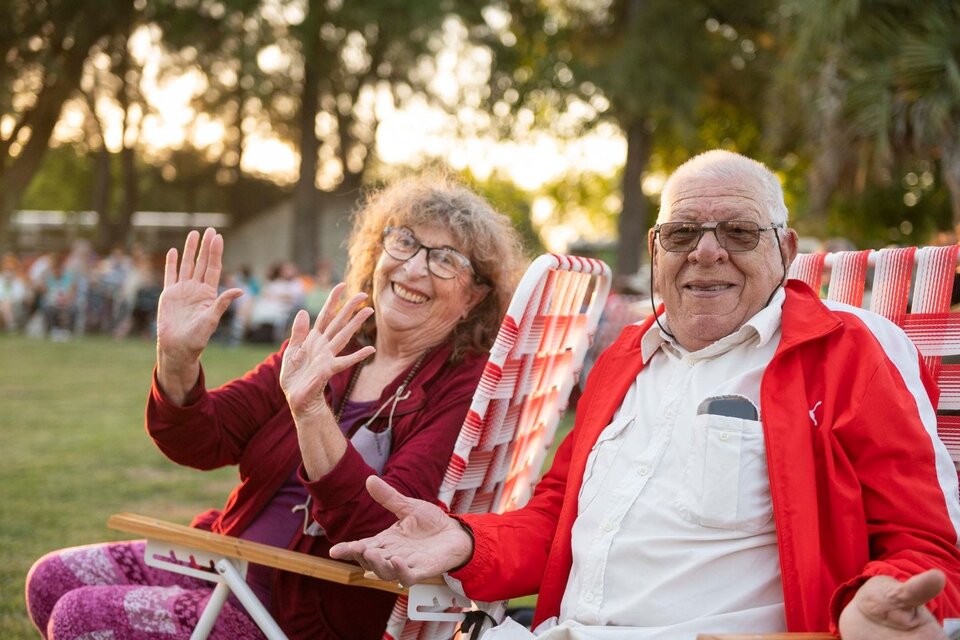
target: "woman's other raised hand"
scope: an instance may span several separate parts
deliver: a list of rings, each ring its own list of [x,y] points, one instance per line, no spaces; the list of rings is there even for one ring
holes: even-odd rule
[[[158,304],[157,327],[158,379],[165,393],[175,404],[183,404],[187,394],[195,385],[199,375],[199,358],[217,327],[220,320],[232,301],[242,295],[242,290],[234,288],[218,293],[219,284],[222,271],[223,237],[211,228],[206,228],[201,240],[198,231],[191,231],[187,236],[178,270],[178,251],[172,247],[166,254],[163,288]]]
[[[302,309],[298,312],[293,323],[290,340],[284,353],[280,377],[280,383],[294,417],[307,418],[321,413],[326,407],[323,391],[331,377],[371,356],[375,350],[372,346],[366,346],[350,354],[339,355],[363,324],[375,311],[364,304],[367,298],[366,294],[358,293],[353,296],[337,311],[346,286],[342,283],[334,287],[311,329],[308,313]]]

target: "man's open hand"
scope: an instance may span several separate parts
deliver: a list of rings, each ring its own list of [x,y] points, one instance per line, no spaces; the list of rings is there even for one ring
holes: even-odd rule
[[[902,582],[887,576],[875,576],[866,581],[841,613],[839,624],[840,636],[845,640],[947,640],[946,635],[937,620],[924,605],[943,590],[945,583],[945,575],[937,570],[930,570]]]
[[[375,536],[356,541],[339,543],[330,549],[331,558],[353,561],[387,581],[397,581],[405,585],[412,585],[426,578],[437,576],[468,561],[473,551],[473,540],[460,524],[433,503],[404,496],[378,477],[370,475],[365,486],[375,500],[398,517],[398,522]]]

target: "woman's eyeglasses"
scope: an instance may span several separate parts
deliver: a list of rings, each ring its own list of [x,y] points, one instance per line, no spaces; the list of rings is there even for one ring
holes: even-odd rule
[[[729,220],[719,222],[714,226],[705,226],[699,223],[689,222],[667,222],[655,226],[654,231],[657,236],[663,249],[669,252],[689,252],[696,248],[705,232],[713,232],[719,245],[729,252],[741,252],[750,251],[757,248],[762,232],[782,228],[783,224],[773,224],[764,228],[753,221]]]
[[[442,279],[451,279],[455,278],[464,271],[470,271],[480,281],[477,277],[468,258],[454,249],[443,247],[429,247],[423,244],[407,229],[388,226],[383,231],[382,244],[385,251],[390,257],[400,261],[406,261],[414,257],[422,249],[426,250],[427,268],[432,275]]]

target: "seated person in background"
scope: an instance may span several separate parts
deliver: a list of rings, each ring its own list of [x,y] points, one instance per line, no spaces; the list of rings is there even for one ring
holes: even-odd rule
[[[492,601],[539,592],[535,624],[545,622],[542,638],[611,638],[691,640],[700,632],[834,631],[847,640],[946,638],[937,621],[960,614],[960,553],[957,546],[960,511],[956,470],[936,432],[936,389],[910,340],[898,327],[871,312],[819,299],[805,284],[785,278],[796,252],[797,234],[786,226],[787,212],[778,178],[761,164],[732,152],[711,151],[686,162],[665,183],[657,225],[649,233],[648,246],[663,307],[641,324],[629,326],[595,364],[578,405],[575,425],[526,507],[506,514],[449,517],[431,504],[406,497],[371,478],[367,489],[401,520],[377,536],[333,547],[331,557],[355,560],[384,578],[408,584],[449,571],[470,598]]]
[[[288,329],[291,320],[297,311],[304,304],[305,290],[297,268],[292,262],[283,262],[272,267],[268,276],[268,280],[253,304],[250,313],[249,324],[252,329],[257,330],[266,326],[271,341],[280,339]]]
[[[17,332],[23,325],[33,299],[33,292],[22,264],[18,258],[12,254],[5,254],[0,262],[0,331]]]
[[[75,274],[65,268],[66,256],[59,256],[53,262],[50,269],[45,277],[42,292],[41,305],[47,331],[51,339],[58,340],[66,339],[72,334],[77,314],[77,283]]]
[[[335,284],[335,280],[332,263],[328,260],[317,260],[315,271],[306,288],[304,306],[312,318],[316,318],[329,296]]]
[[[349,248],[350,266],[346,286],[338,284],[312,327],[304,310],[297,314],[289,341],[247,374],[214,390],[206,390],[200,358],[222,314],[240,290],[218,292],[224,239],[209,228],[202,237],[189,233],[180,263],[175,248],[168,252],[158,318],[157,363],[146,413],[146,430],[171,460],[200,470],[238,464],[241,481],[221,510],[198,515],[193,526],[325,557],[333,543],[377,533],[395,521],[392,514],[372,500],[363,487],[367,476],[376,475],[405,494],[434,500],[491,346],[518,279],[522,258],[519,239],[508,219],[471,191],[441,177],[404,180],[372,196],[358,213]],[[109,637],[187,639],[212,593],[212,584],[147,567],[143,560],[143,541],[102,544],[53,552],[36,563],[27,578],[28,613],[47,639]],[[252,565],[246,579],[290,638],[380,638],[395,600],[392,594],[326,582]],[[210,637],[225,640],[261,638],[260,631],[238,604],[228,601]]]

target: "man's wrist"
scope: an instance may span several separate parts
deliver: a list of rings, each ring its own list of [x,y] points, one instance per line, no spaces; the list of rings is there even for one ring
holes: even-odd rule
[[[467,558],[461,563],[447,572],[448,573],[453,573],[461,570],[472,560],[475,547],[475,537],[471,528],[463,521],[458,518],[451,516],[457,524],[470,538],[470,549]]]

